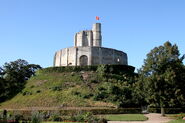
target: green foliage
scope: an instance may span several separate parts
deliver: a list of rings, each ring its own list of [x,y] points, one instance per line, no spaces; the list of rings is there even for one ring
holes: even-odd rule
[[[31,122],[32,123],[41,123],[42,121],[42,116],[39,112],[35,111],[33,113],[32,111]]]
[[[55,86],[50,88],[52,89],[50,90],[54,91],[58,91],[62,90],[62,87],[60,86]]]
[[[66,66],[60,67],[50,67],[40,70],[39,73],[50,73],[55,72],[59,73],[66,72],[73,72],[88,71],[98,71],[96,72],[104,74],[105,72],[109,73],[118,74],[133,74],[134,72],[134,70],[135,68],[131,66],[125,65],[98,65],[96,66],[70,66],[64,67]]]
[[[183,109],[181,108],[165,108],[165,113],[168,114],[174,114],[183,112]],[[160,113],[161,112],[161,108],[150,108],[149,107],[148,112],[155,113]]]
[[[185,121],[182,119],[176,119],[178,120],[174,120],[167,122],[170,123],[184,123]]]
[[[110,115],[101,115],[101,117],[103,117],[108,120],[111,121],[146,121],[148,118],[142,114],[112,114]]]
[[[38,65],[32,64],[28,64],[28,62],[24,60],[19,59],[17,60],[9,63],[5,63],[3,67],[4,68],[0,68],[0,91],[0,102],[1,102],[7,99],[12,97],[22,90],[24,88],[26,81],[27,80],[32,76],[34,75],[36,70],[40,69],[42,68]]]
[[[139,88],[137,88],[140,94],[144,97],[146,97],[146,101],[151,105],[149,106],[158,107],[179,107],[184,105],[185,103],[185,74],[185,70],[182,60],[183,62],[184,56],[180,57],[179,51],[177,45],[173,45],[169,42],[165,42],[163,46],[156,47],[147,54],[147,58],[144,60],[144,64],[140,71],[139,72],[140,75],[139,80]],[[139,99],[143,100],[142,98]]]
[[[27,91],[23,91],[25,92],[22,92],[23,97],[24,96],[28,95],[32,95],[32,92]]]
[[[107,123],[108,122],[107,119],[103,118],[100,118],[98,121],[98,123]]]
[[[101,100],[106,102],[107,101],[111,102],[116,103],[117,106],[120,107],[135,107],[139,106],[139,105],[138,101],[134,101],[137,99],[134,99],[135,97],[134,89],[132,85],[133,84],[130,84],[126,82],[122,82],[118,83],[116,82],[112,83],[108,82],[105,82],[101,84],[102,85],[98,87],[95,94],[93,99],[96,100]]]
[[[99,73],[96,68],[100,66],[93,67],[88,66],[80,67],[74,68],[76,67],[57,67],[41,69],[36,72],[36,76],[32,76],[28,81],[21,93],[11,100],[2,104],[3,107],[18,108],[23,107],[21,108],[28,107],[54,107],[52,106],[76,107],[85,106],[90,107],[94,106],[111,107],[130,107],[132,106],[137,107],[139,102],[134,100],[134,93],[133,93],[135,80],[136,74],[126,71],[129,73],[125,74],[126,70],[122,69],[128,67],[134,68],[130,66],[125,66],[121,67],[121,65],[106,65],[106,72],[104,77],[99,77]],[[116,74],[109,71],[116,72],[116,70],[125,72],[119,72]],[[88,71],[82,70],[89,67]],[[76,72],[74,71],[71,70],[76,70]],[[130,104],[130,102],[134,102]]]
[[[176,119],[169,122],[167,123],[184,123],[185,121],[185,120],[182,119],[185,117],[185,114],[184,113],[181,113],[177,114],[169,114],[168,116],[171,118]]]
[[[55,72],[59,73],[66,72],[73,72],[88,71],[96,71],[97,67],[98,66],[71,66],[63,67],[65,66],[61,67],[52,67],[46,68],[42,70],[40,70],[40,73],[48,73]]]
[[[49,117],[49,121],[62,121],[62,119],[60,115],[58,114],[54,114]]]
[[[80,112],[74,115],[72,115],[69,117],[69,121],[72,121],[77,122],[75,121],[80,122],[85,122],[83,121],[88,122],[95,122],[99,120],[94,116],[93,115],[91,112]]]

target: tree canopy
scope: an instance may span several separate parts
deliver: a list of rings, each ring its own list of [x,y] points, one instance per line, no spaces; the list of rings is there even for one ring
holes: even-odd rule
[[[142,67],[140,71],[140,82],[143,87],[142,87],[144,94],[142,94],[146,96],[146,99],[150,105],[150,106],[157,107],[178,107],[184,105],[185,99],[185,68],[183,64],[183,62],[184,56],[180,57],[180,54],[178,48],[176,44],[172,45],[171,43],[167,41],[163,46],[156,47],[150,51],[147,55],[147,57],[144,61],[144,65]]]
[[[4,100],[13,96],[22,90],[26,82],[31,76],[35,74],[36,70],[41,69],[40,65],[33,64],[29,64],[27,61],[20,59],[17,60],[9,63],[5,63],[1,69],[0,67],[0,96],[1,100],[0,101],[4,101]]]

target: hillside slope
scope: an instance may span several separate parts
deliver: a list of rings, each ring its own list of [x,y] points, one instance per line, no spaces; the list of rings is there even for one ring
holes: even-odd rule
[[[95,95],[97,92],[99,87],[105,86],[106,85],[110,83],[106,81],[122,81],[124,77],[122,73],[120,76],[110,73],[106,73],[112,75],[111,79],[106,79],[105,77],[101,77],[102,75],[100,77],[101,72],[96,72],[98,68],[85,70],[81,69],[83,70],[77,70],[73,68],[75,70],[69,70],[65,68],[59,67],[61,68],[48,68],[37,71],[36,75],[30,78],[22,91],[13,98],[5,102],[0,104],[0,108],[13,108],[13,109],[17,108],[40,107],[115,107],[117,103],[113,103],[109,101],[103,100],[103,101],[95,99]],[[101,68],[99,68],[100,70],[101,71]]]

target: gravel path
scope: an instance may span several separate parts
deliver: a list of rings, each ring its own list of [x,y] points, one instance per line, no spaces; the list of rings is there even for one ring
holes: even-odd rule
[[[108,123],[166,123],[170,121],[171,120],[173,120],[167,117],[162,117],[161,114],[153,113],[149,113],[151,114],[145,114],[145,116],[149,118],[147,121],[108,121]]]

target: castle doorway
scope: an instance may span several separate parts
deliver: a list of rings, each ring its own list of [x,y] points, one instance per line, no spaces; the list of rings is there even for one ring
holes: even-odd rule
[[[88,57],[86,55],[82,55],[80,58],[80,66],[84,66],[88,65]]]

